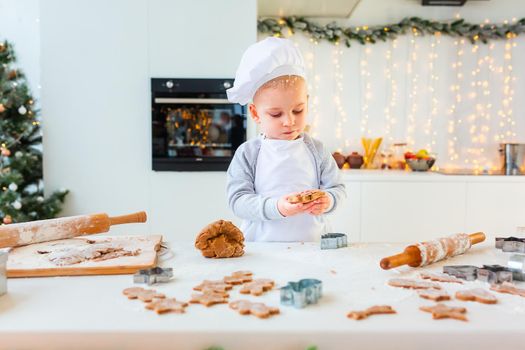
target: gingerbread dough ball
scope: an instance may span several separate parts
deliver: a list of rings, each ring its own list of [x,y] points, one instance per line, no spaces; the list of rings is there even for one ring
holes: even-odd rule
[[[231,221],[219,220],[210,224],[203,229],[196,238],[195,247],[202,251],[202,256],[209,258],[225,258],[238,257],[244,255],[244,238],[243,234]]]

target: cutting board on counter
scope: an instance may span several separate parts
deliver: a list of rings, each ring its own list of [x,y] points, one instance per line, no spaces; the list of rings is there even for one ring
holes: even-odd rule
[[[12,249],[9,253],[7,264],[7,277],[18,277],[74,276],[86,275],[132,274],[141,269],[151,268],[157,265],[158,252],[162,241],[162,235],[138,235],[136,236],[86,236],[29,245]],[[95,246],[100,247],[100,245],[113,247],[132,252],[137,255],[121,256],[100,261],[87,260],[76,263],[61,265],[53,262],[50,258],[62,257],[65,251],[68,255],[72,251],[74,257],[81,251],[85,251]]]

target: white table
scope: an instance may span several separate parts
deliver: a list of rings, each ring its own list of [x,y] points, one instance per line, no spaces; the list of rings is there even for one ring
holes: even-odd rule
[[[319,304],[302,309],[280,306],[281,314],[269,319],[259,319],[253,316],[241,316],[224,304],[211,307],[191,304],[184,314],[159,315],[145,309],[141,301],[129,300],[121,294],[122,290],[133,285],[131,276],[60,277],[48,278],[8,279],[8,294],[0,298],[0,349],[94,349],[98,348],[125,349],[204,349],[211,346],[220,346],[225,349],[304,349],[315,344],[320,349],[366,349],[370,348],[411,349],[458,349],[476,345],[476,349],[521,348],[525,333],[525,298],[497,293],[499,304],[493,305],[455,301],[448,304],[467,306],[469,322],[450,320],[432,320],[431,314],[420,311],[418,307],[434,303],[420,298],[415,292],[388,286],[385,281],[393,277],[415,277],[421,269],[402,268],[385,272],[378,267],[379,258],[402,251],[403,244],[360,244],[337,250],[320,250],[317,244],[247,243],[245,255],[241,258],[216,260],[203,258],[190,242],[178,243],[172,242],[173,256],[161,265],[173,267],[175,276],[171,283],[157,285],[157,290],[181,300],[188,300],[194,286],[204,279],[217,279],[234,271],[250,269],[258,278],[272,278],[281,286],[288,281],[304,278],[317,278],[323,281],[324,295]],[[493,238],[472,248],[466,255],[426,267],[425,271],[441,271],[444,264],[505,264],[507,255],[493,248]],[[356,321],[346,318],[347,311],[363,309],[376,304],[389,304],[397,310],[397,315],[378,315],[362,321]],[[239,295],[237,287],[229,299],[247,298],[279,307],[279,293],[276,289],[260,297]],[[446,284],[445,288],[450,292],[463,288],[488,285],[475,281],[464,285]]]

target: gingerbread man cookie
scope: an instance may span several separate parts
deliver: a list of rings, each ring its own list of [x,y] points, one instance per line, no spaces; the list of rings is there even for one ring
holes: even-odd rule
[[[213,292],[226,294],[227,295],[226,291],[230,290],[232,289],[232,285],[224,282],[225,281],[219,280],[206,280],[199,284],[200,285],[194,287],[193,289],[199,291]]]
[[[449,295],[446,291],[442,290],[432,289],[428,289],[426,290],[422,290],[418,291],[418,295],[423,298],[435,301],[444,301],[449,300],[451,299]]]
[[[474,289],[459,291],[455,294],[456,298],[463,301],[474,301],[486,304],[493,304],[497,303],[497,298],[491,293],[481,288],[476,288]]]
[[[420,276],[423,279],[428,279],[432,281],[440,282],[455,283],[463,284],[462,280],[450,275],[445,274],[433,273],[421,273]]]
[[[176,298],[165,298],[167,299],[162,299],[150,302],[145,305],[146,309],[153,310],[159,314],[170,313],[170,312],[175,313],[185,313],[185,308],[189,303],[176,301]]]
[[[239,300],[230,303],[229,306],[233,309],[238,311],[242,315],[247,315],[251,314],[260,318],[267,318],[272,315],[279,314],[280,310],[274,307],[269,307],[262,303],[253,302],[246,300]]]
[[[518,288],[513,284],[509,282],[505,282],[501,284],[495,284],[490,287],[491,290],[501,293],[506,293],[523,297],[525,297],[525,289]]]
[[[441,286],[438,284],[430,282],[413,280],[409,279],[395,278],[389,280],[388,283],[390,286],[397,287],[413,289],[441,289]]]
[[[252,281],[252,272],[250,271],[235,271],[237,272],[233,272],[230,276],[223,277],[223,281],[228,284],[235,285],[241,284]]]
[[[202,293],[196,293],[191,295],[190,303],[199,303],[203,305],[208,307],[217,304],[223,303],[227,303],[228,302],[227,298],[223,294],[211,292],[206,292]]]
[[[161,293],[158,293],[154,290],[150,290],[139,287],[132,287],[123,290],[123,294],[127,296],[129,300],[130,299],[138,299],[144,302],[151,302],[154,298],[161,299],[165,298],[165,295]]]
[[[307,190],[288,197],[287,200],[289,203],[294,204],[303,203],[303,204],[311,202],[322,197],[326,195],[326,193],[320,190]]]
[[[464,314],[467,312],[466,308],[460,307],[450,307],[443,304],[438,304],[434,306],[426,306],[420,307],[420,310],[427,312],[432,313],[433,319],[437,319],[450,318],[459,320],[464,321],[468,321]]]
[[[378,306],[373,306],[363,311],[352,311],[347,314],[347,317],[356,320],[361,320],[366,318],[370,316],[370,315],[383,314],[395,314],[396,312],[391,306],[387,305],[382,305]]]
[[[263,292],[265,292],[272,289],[274,285],[274,281],[273,281],[269,279],[256,279],[251,282],[247,283],[243,285],[239,292],[242,294],[250,294],[255,296],[259,296],[263,294]]]

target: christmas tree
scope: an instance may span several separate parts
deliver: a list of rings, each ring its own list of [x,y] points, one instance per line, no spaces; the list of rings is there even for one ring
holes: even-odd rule
[[[0,44],[0,224],[6,224],[52,218],[59,213],[68,191],[62,190],[55,192],[46,198],[43,189],[42,139],[40,125],[40,119],[23,73],[14,67],[16,60],[12,45],[6,41]]]

